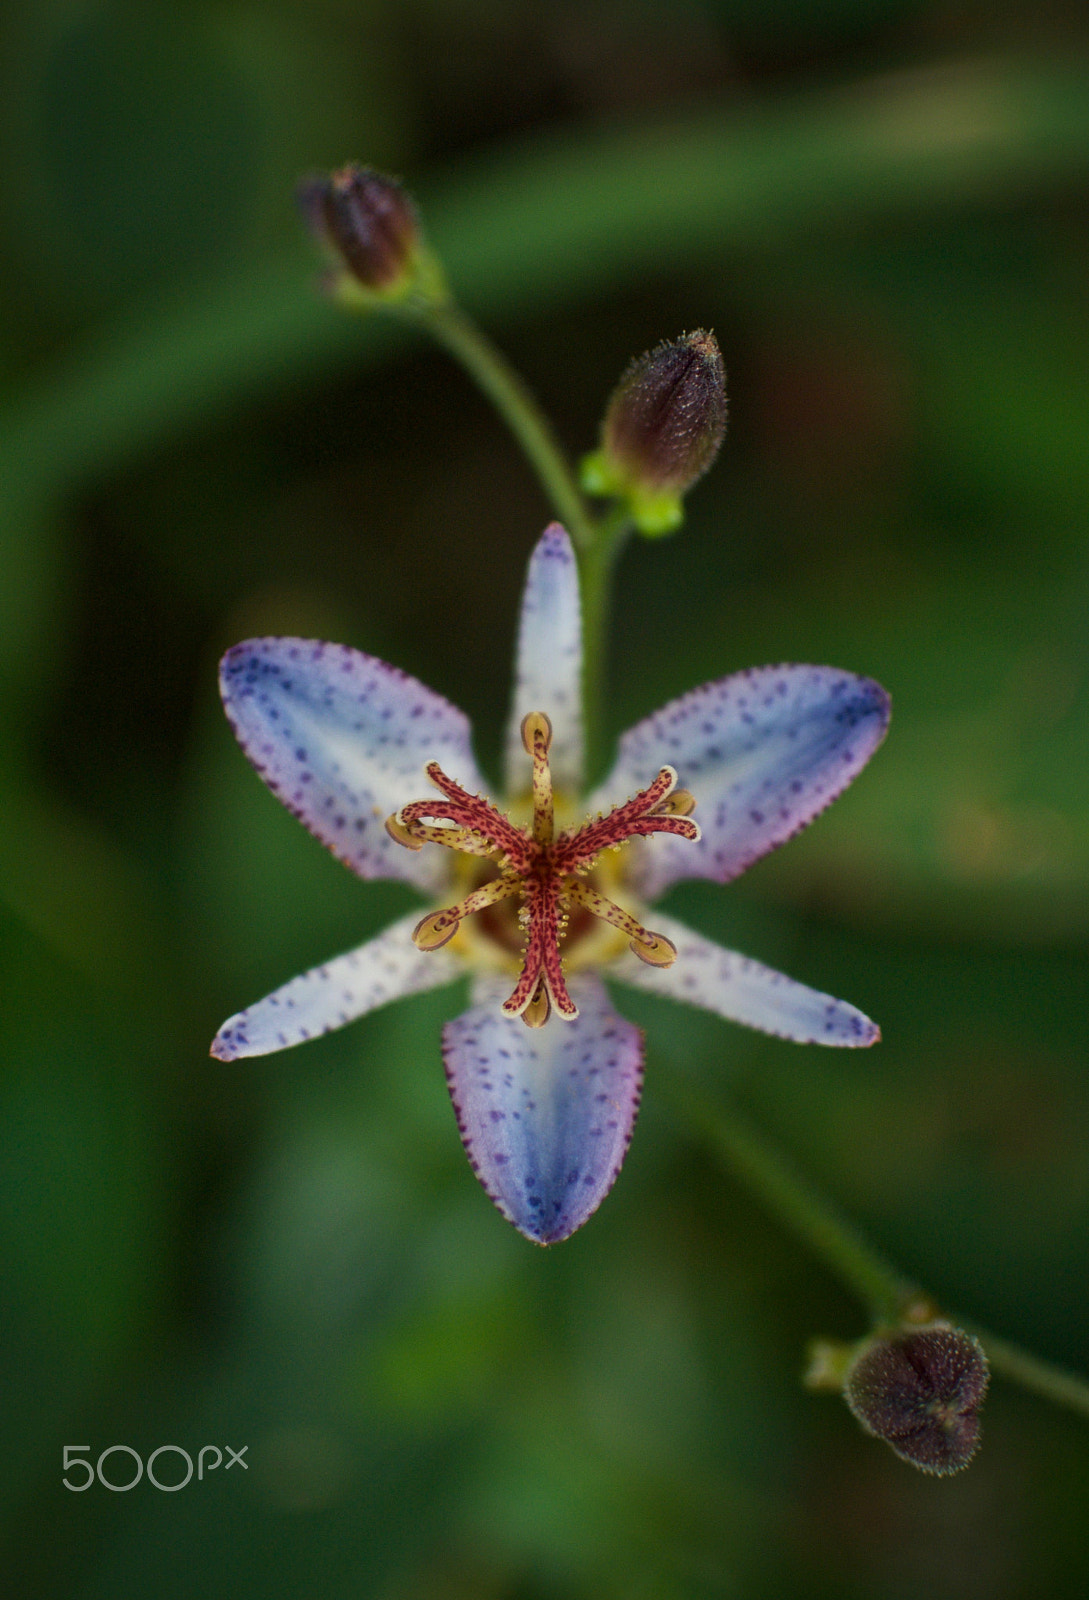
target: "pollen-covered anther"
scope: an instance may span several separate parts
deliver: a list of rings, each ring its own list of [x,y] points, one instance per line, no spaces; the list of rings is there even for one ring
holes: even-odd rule
[[[653,808],[651,815],[660,816],[686,817],[691,815],[696,806],[695,796],[688,789],[674,789],[666,798]]]
[[[400,818],[396,813],[386,818],[384,826],[386,831],[393,840],[404,847],[414,851],[420,850],[425,840],[417,836]]]
[[[416,925],[412,935],[413,941],[421,951],[433,951],[448,943],[457,931],[461,919],[455,910],[442,910],[428,914]]]
[[[542,981],[538,985],[534,994],[521,1015],[524,1023],[531,1028],[539,1028],[544,1026],[549,1019],[551,1012],[551,1003],[546,985]]]
[[[630,942],[630,948],[643,962],[655,967],[666,968],[672,965],[677,957],[677,948],[668,938],[645,929],[643,938],[633,938]]]
[[[520,730],[523,747],[529,756],[534,757],[539,754],[547,758],[552,739],[552,723],[545,713],[537,712],[530,712],[522,719]]]

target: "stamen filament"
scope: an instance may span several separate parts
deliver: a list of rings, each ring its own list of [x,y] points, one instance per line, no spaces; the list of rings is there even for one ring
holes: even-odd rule
[[[430,913],[420,920],[413,931],[412,938],[419,949],[429,951],[441,948],[454,936],[461,920],[503,900],[522,889],[520,881],[514,877],[500,877],[473,891],[456,905]]]
[[[470,829],[455,827],[436,827],[417,821],[407,824],[399,814],[387,819],[385,826],[388,833],[398,842],[412,849],[420,849],[425,842],[435,843],[462,853],[487,857],[497,853],[497,846]]]
[[[650,965],[665,967],[672,965],[677,955],[676,947],[664,936],[648,930],[622,908],[580,879],[568,876],[563,883],[563,893],[566,898],[581,905],[594,916],[628,934],[631,950]]]
[[[551,722],[542,712],[532,712],[522,719],[521,734],[523,746],[532,759],[533,830],[534,839],[539,845],[546,846],[552,844],[554,823],[552,787],[548,756],[552,735]]]

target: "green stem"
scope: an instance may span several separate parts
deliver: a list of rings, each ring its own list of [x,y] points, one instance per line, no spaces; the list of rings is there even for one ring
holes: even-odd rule
[[[626,508],[619,507],[599,521],[591,515],[569,464],[547,420],[530,391],[499,350],[455,302],[446,298],[406,303],[401,311],[428,330],[463,366],[488,397],[524,451],[556,513],[569,532],[578,555],[583,616],[583,689],[584,719],[591,772],[600,764],[603,738],[608,621],[613,572],[619,552],[632,527]]]
[[[710,1104],[689,1087],[672,1087],[670,1097],[701,1132],[735,1177],[742,1182],[863,1301],[875,1323],[896,1323],[920,1292],[916,1285],[896,1271],[772,1144],[734,1111]]]
[[[524,450],[560,520],[564,523],[578,550],[591,549],[598,535],[571,469],[548,421],[526,385],[500,351],[455,302],[449,300],[412,309],[412,315],[462,364],[494,405]]]
[[[1089,1381],[1074,1372],[1039,1358],[1010,1342],[967,1320],[952,1319],[967,1332],[978,1338],[985,1350],[992,1370],[1055,1403],[1089,1418]]]
[[[737,1180],[742,1182],[839,1277],[846,1287],[862,1301],[876,1326],[901,1324],[910,1310],[929,1304],[931,1298],[914,1283],[899,1273],[784,1156],[769,1140],[731,1110],[710,1104],[690,1087],[673,1085],[669,1098],[700,1131]],[[1058,1404],[1089,1417],[1089,1380],[1040,1358],[954,1313],[944,1311],[941,1315],[980,1339],[993,1371]]]
[[[583,660],[583,700],[589,773],[594,777],[602,763],[607,673],[608,625],[614,571],[619,554],[633,527],[626,506],[619,506],[596,527],[594,541],[579,551],[580,587],[582,607]]]

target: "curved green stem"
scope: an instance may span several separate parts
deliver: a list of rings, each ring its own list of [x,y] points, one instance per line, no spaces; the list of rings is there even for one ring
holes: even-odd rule
[[[788,1228],[808,1246],[865,1305],[875,1326],[900,1325],[913,1308],[929,1303],[929,1296],[890,1264],[789,1161],[781,1152],[734,1111],[710,1103],[689,1086],[673,1084],[669,1091],[669,1098],[699,1130],[736,1179],[744,1183]],[[980,1339],[993,1371],[1054,1402],[1089,1418],[1089,1379],[1039,1358],[953,1312],[945,1311],[941,1315]]]
[[[735,1111],[710,1103],[688,1086],[670,1085],[669,1098],[701,1132],[731,1173],[751,1191],[862,1300],[875,1324],[898,1323],[907,1307],[921,1296],[919,1287],[896,1270],[790,1162],[786,1156]]]
[[[526,454],[556,512],[580,552],[589,548],[596,539],[596,528],[586,506],[571,469],[549,423],[531,392],[506,358],[455,302],[449,300],[438,303],[430,302],[412,309],[411,314],[463,365],[497,409]]]
[[[967,1332],[978,1338],[986,1353],[992,1370],[1055,1403],[1089,1418],[1089,1382],[1079,1374],[1039,1358],[1015,1344],[992,1333],[969,1320],[951,1317]]]
[[[618,507],[599,520],[591,515],[569,464],[546,417],[522,380],[500,351],[457,304],[448,298],[407,302],[399,309],[433,335],[463,366],[488,397],[524,451],[556,513],[569,532],[578,555],[583,616],[583,688],[584,718],[591,769],[600,763],[604,713],[608,618],[613,572],[619,552],[632,527],[626,507]]]

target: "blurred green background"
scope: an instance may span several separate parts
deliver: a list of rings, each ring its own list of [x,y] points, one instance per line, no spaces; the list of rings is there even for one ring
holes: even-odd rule
[[[672,1079],[745,1107],[899,1263],[947,1303],[1055,1360],[1089,1370],[1089,1097],[1085,960],[1089,915],[1089,207],[1089,29],[1075,0],[210,0],[205,4],[13,0],[0,16],[0,380],[0,960],[0,1182],[4,1571],[20,1596],[344,1595],[389,1600],[1083,1597],[1089,1568],[1089,1425],[996,1379],[977,1461],[945,1483],[919,1476],[798,1379],[808,1338],[862,1333],[860,1310],[732,1180],[669,1103]],[[688,685],[765,660],[822,660],[879,677],[895,698],[891,739],[853,790],[809,832],[726,891],[703,885],[670,901],[707,932],[864,1007],[886,1036],[867,1056],[795,1048],[647,998],[622,1003],[648,1030],[647,1097],[625,1173],[598,1216],[563,1247],[534,1251],[495,1214],[464,1161],[442,1079],[437,1035],[465,996],[440,990],[286,1055],[224,1068],[206,1050],[223,1017],[379,927],[410,898],[393,885],[360,885],[299,829],[245,766],[218,707],[214,667],[223,648],[250,633],[286,631],[345,640],[409,668],[473,715],[485,765],[499,750],[518,588],[548,508],[512,442],[461,373],[430,345],[324,305],[291,194],[298,175],[354,157],[405,175],[461,297],[518,363],[574,453],[592,447],[606,394],[630,356],[696,325],[715,328],[730,372],[731,434],[678,539],[630,549],[619,573],[609,714],[613,734]],[[62,1446],[248,1446],[248,1465],[170,1493],[63,1489]]]

